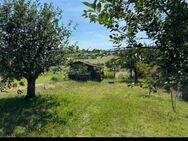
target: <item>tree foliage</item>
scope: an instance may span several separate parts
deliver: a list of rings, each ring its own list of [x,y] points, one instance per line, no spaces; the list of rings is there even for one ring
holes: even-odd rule
[[[5,0],[1,2],[0,9],[0,69],[1,75],[5,78],[15,78],[17,79],[26,78],[28,82],[27,97],[31,97],[35,96],[35,82],[39,75],[44,72],[48,71],[51,66],[56,66],[61,65],[64,61],[64,54],[63,49],[68,43],[68,39],[71,33],[69,28],[61,25],[60,20],[62,16],[62,12],[60,9],[56,9],[50,4],[45,3],[44,5],[40,4],[38,0],[34,2],[30,0]]]
[[[103,25],[111,30],[112,34],[110,37],[114,43],[119,45],[120,48],[123,41],[127,41],[129,47],[138,47],[138,41],[136,35],[140,32],[145,32],[148,38],[154,41],[156,48],[158,52],[157,58],[155,62],[158,67],[160,67],[160,71],[159,82],[163,84],[163,85],[167,85],[176,90],[178,90],[181,83],[188,79],[188,61],[188,43],[187,45],[188,37],[188,2],[185,0],[96,0],[92,3],[92,7],[85,3],[89,8],[88,10],[84,10],[83,16],[90,19],[91,22],[97,22]],[[97,10],[98,4],[99,6],[100,11]]]

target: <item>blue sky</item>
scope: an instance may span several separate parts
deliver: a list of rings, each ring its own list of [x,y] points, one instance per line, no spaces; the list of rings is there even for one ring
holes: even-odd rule
[[[73,31],[71,38],[70,37],[71,43],[79,42],[78,43],[78,44],[81,49],[83,48],[88,49],[88,48],[91,50],[95,48],[100,49],[109,49],[113,48],[113,46],[112,42],[109,41],[109,36],[110,32],[106,28],[101,25],[92,23],[89,22],[89,19],[85,19],[85,18],[81,16],[83,14],[83,10],[88,8],[82,3],[82,2],[87,0],[42,0],[39,1],[42,2],[54,3],[52,4],[56,7],[57,7],[61,8],[63,11],[63,16],[62,20],[64,24],[66,24],[71,20],[73,20],[73,22],[78,24],[77,30]],[[86,1],[90,2],[94,1],[92,0],[88,0]]]
[[[87,7],[83,4],[82,3],[83,1],[92,2],[94,1],[92,0],[41,0],[39,1],[43,3],[45,2],[49,3],[53,3],[54,6],[57,7],[61,8],[63,11],[63,17],[62,21],[65,25],[66,24],[71,20],[73,20],[73,22],[78,24],[77,30],[73,31],[72,35],[70,39],[71,43],[73,44],[76,42],[78,42],[78,44],[81,49],[83,48],[91,50],[95,48],[100,49],[111,49],[114,47],[113,46],[112,42],[108,41],[110,40],[109,36],[110,34],[109,30],[104,27],[103,26],[96,23],[91,23],[90,24],[89,19],[85,19],[85,18],[81,16],[83,14],[83,10],[87,9]],[[140,33],[139,32],[139,37],[144,36],[144,34]]]

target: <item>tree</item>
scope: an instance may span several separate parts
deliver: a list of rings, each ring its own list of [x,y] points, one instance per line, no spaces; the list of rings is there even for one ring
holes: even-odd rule
[[[159,52],[156,63],[160,68],[161,74],[159,82],[169,86],[174,90],[178,90],[183,82],[188,79],[188,68],[187,64],[188,58],[188,43],[187,45],[188,35],[187,25],[188,19],[188,4],[187,0],[174,0],[176,1],[168,0],[94,0],[94,3],[83,2],[90,8],[88,10],[84,10],[83,16],[90,19],[91,22],[97,22],[101,24],[110,29],[114,33],[110,36],[114,43],[121,47],[122,41],[127,40],[128,46],[133,48],[138,45],[138,40],[136,36],[138,32],[145,32],[148,38],[155,42],[156,48]]]
[[[105,63],[106,67],[111,69],[109,70],[112,71],[113,71],[113,78],[115,79],[116,72],[118,71],[120,66],[120,62],[119,62],[118,58],[113,58],[111,59]]]
[[[41,73],[48,71],[50,67],[55,66],[61,65],[64,61],[64,56],[63,49],[68,43],[68,39],[71,33],[70,28],[62,26],[60,22],[62,14],[62,12],[60,9],[56,9],[50,4],[45,3],[44,5],[40,4],[38,0],[34,2],[30,0],[4,0],[0,6],[0,71],[4,78],[10,78],[19,79],[23,78],[27,79],[28,84],[27,87],[27,93],[26,98],[30,98],[35,96],[35,86],[36,80]]]
[[[89,10],[85,10],[83,16],[89,17],[91,22],[98,22],[103,25],[110,29],[113,33],[110,37],[117,46],[121,48],[122,41],[126,40],[129,47],[137,47],[138,43],[137,44],[136,36],[138,32],[144,32],[147,34],[148,38],[154,41],[156,46],[155,50],[158,50],[157,58],[155,64],[160,72],[155,82],[149,81],[150,84],[154,87],[158,86],[162,86],[166,88],[169,92],[171,96],[173,109],[175,112],[175,104],[173,99],[178,91],[183,90],[182,96],[184,100],[188,100],[188,95],[187,91],[188,87],[188,68],[187,64],[188,58],[188,43],[187,45],[188,35],[187,25],[188,19],[188,4],[187,0],[178,0],[174,1],[166,0],[96,0],[92,3],[84,2],[90,9]],[[173,95],[173,90],[175,92]]]

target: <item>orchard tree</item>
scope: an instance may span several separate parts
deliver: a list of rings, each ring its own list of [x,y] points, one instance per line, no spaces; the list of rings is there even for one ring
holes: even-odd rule
[[[37,1],[34,2],[30,0],[5,0],[1,2],[0,9],[0,71],[3,78],[9,78],[18,79],[25,78],[27,81],[27,93],[26,98],[30,98],[35,96],[35,86],[36,80],[39,75],[49,70],[49,68],[53,66],[57,66],[61,65],[64,61],[64,53],[63,48],[68,44],[68,40],[71,33],[69,26],[65,27],[60,23],[62,12],[60,9],[56,9],[50,4],[42,4]]]
[[[141,47],[127,48],[120,48],[117,54],[117,58],[118,58],[120,66],[123,68],[125,68],[129,69],[130,73],[130,78],[133,79],[134,79],[134,84],[136,84],[138,82],[139,78],[146,77],[151,67],[152,68],[154,66],[156,55],[156,51],[151,50],[152,47],[151,47],[144,45],[144,46],[140,48]]]
[[[121,45],[122,41],[127,41],[129,47],[135,48],[138,45],[137,40],[137,33],[141,32],[145,32],[148,38],[154,41],[156,46],[155,50],[158,50],[159,52],[156,63],[156,65],[160,67],[161,75],[158,82],[162,83],[172,89],[177,91],[182,87],[180,87],[188,78],[188,46],[187,42],[188,38],[188,24],[188,0],[94,0],[94,3],[82,2],[90,8],[84,11],[83,16],[90,19],[91,22],[97,22],[101,24],[110,29],[112,33],[111,38],[115,44]]]
[[[134,73],[134,82],[137,83],[138,81],[138,71],[136,65],[139,61],[140,60],[139,58],[139,54],[136,54],[137,50],[137,48],[132,48],[128,49],[124,49],[120,50],[118,56],[121,61],[123,65],[123,67],[124,67],[130,70],[130,77],[132,80],[133,76],[133,71]]]
[[[111,59],[105,63],[106,67],[110,69],[110,71],[113,71],[113,78],[115,79],[116,72],[119,71],[120,65],[121,67],[120,62],[118,58],[113,58]]]

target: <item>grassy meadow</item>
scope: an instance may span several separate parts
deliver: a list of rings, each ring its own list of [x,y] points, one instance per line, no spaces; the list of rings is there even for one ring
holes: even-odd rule
[[[37,97],[28,101],[23,98],[26,92],[26,86],[18,87],[25,92],[21,95],[16,94],[17,88],[13,88],[6,93],[0,93],[0,136],[4,137],[9,136],[13,137],[17,136],[32,137],[71,137],[123,137],[165,137],[188,136],[188,103],[177,99],[177,113],[174,113],[171,107],[170,96],[161,90],[156,94],[148,95],[148,90],[138,87],[128,87],[126,83],[115,82],[114,84],[109,84],[107,79],[101,82],[94,82],[90,81],[86,82],[78,82],[69,80],[65,80],[63,74],[55,74],[49,73],[41,76],[37,81],[36,89],[37,91]],[[51,79],[55,77],[60,79]]]

